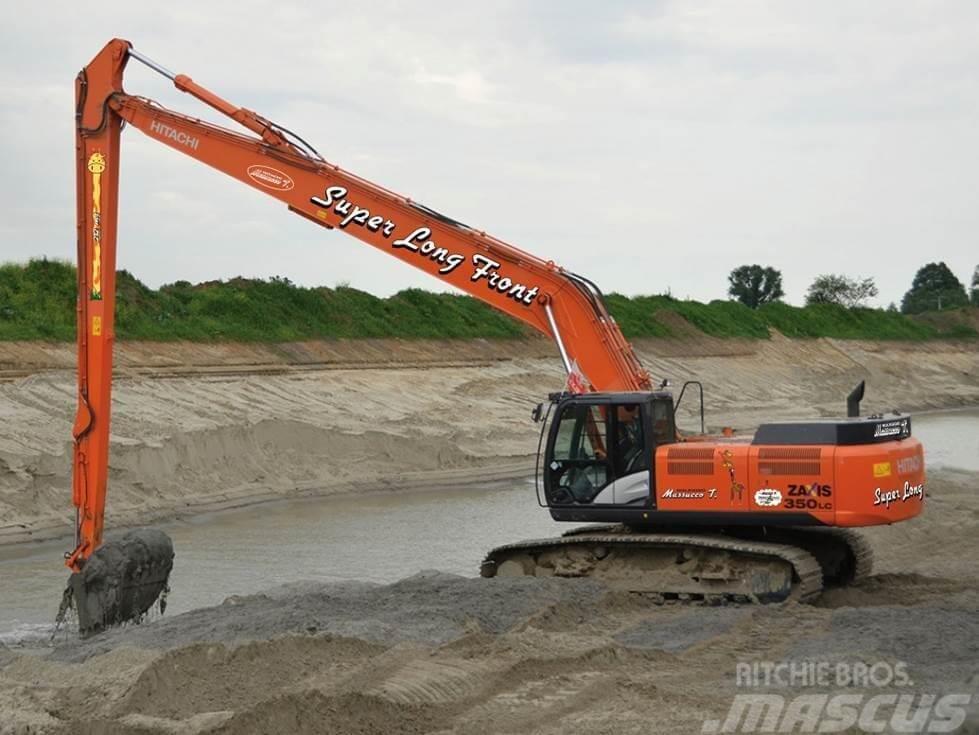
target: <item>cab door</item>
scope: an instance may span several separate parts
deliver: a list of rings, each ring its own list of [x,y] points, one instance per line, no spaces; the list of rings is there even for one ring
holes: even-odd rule
[[[576,401],[569,401],[562,405],[549,437],[545,472],[547,497],[550,504],[562,505],[573,504],[590,504],[608,486],[613,475],[607,448],[608,428],[608,406]]]
[[[606,398],[575,398],[562,403],[551,431],[546,458],[545,487],[549,504],[560,505],[648,505],[650,500],[652,448],[648,439],[652,426],[651,403],[641,401],[614,402]]]

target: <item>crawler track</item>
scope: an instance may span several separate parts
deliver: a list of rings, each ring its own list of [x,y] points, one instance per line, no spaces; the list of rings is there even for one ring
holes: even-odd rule
[[[560,537],[525,541],[498,547],[489,552],[481,567],[481,576],[542,576],[595,577],[617,589],[652,595],[656,598],[713,604],[726,601],[768,603],[792,599],[804,602],[816,600],[823,588],[823,567],[816,555],[799,545],[740,537],[723,533],[669,533],[653,531],[633,531],[621,526],[601,526],[577,529]]]
[[[803,549],[816,558],[822,569],[824,587],[843,587],[857,583],[871,574],[873,563],[873,552],[869,544],[859,532],[849,529],[820,527],[770,528],[733,527],[724,529],[724,535],[752,541],[764,541],[794,546]]]

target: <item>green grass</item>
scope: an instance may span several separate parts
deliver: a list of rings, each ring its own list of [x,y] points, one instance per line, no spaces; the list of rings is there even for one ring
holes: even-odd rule
[[[383,299],[349,287],[303,288],[283,279],[257,280],[240,278],[194,285],[183,281],[152,290],[124,270],[117,275],[117,334],[120,339],[215,341],[290,341],[317,338],[517,338],[530,334],[529,328],[470,297],[408,289]],[[968,318],[945,319],[945,312],[920,319],[875,309],[849,309],[828,305],[801,308],[779,303],[753,310],[732,301],[680,301],[664,295],[629,297],[613,293],[608,296],[608,306],[628,338],[686,336],[670,326],[678,315],[705,334],[718,337],[768,338],[770,326],[793,338],[820,337],[919,340],[938,338],[974,338],[979,336]],[[75,329],[75,266],[59,261],[33,260],[26,264],[0,265],[0,340],[73,341]]]
[[[197,284],[179,282],[151,290],[125,270],[117,274],[116,331],[119,339],[215,341],[289,341],[316,338],[402,337],[407,338],[515,338],[529,334],[524,326],[470,297],[408,289],[385,299],[348,287],[328,288],[302,288],[284,279],[257,280],[237,278],[228,281]],[[26,265],[0,265],[0,340],[74,340],[75,331],[75,268],[59,261],[34,260]]]
[[[782,303],[773,303],[762,306],[758,311],[760,316],[769,325],[789,338],[826,337],[845,339],[917,340],[953,336],[896,312],[865,308],[846,308],[838,305],[826,304],[815,305],[803,308],[790,306]],[[971,336],[977,336],[973,330]]]
[[[607,296],[608,307],[623,331],[628,337],[650,337],[671,336],[674,331],[656,318],[659,312],[669,311],[677,314],[706,334],[721,337],[768,338],[767,326],[756,312],[737,302],[716,300],[706,304],[695,301],[681,301],[665,295],[627,297],[614,293]]]
[[[31,339],[54,340],[74,339],[75,325],[75,271],[73,267],[57,261],[33,260],[26,265],[10,264],[0,265],[0,340]]]
[[[671,336],[672,331],[656,317],[665,310],[677,314],[705,334],[718,337],[768,338],[770,327],[791,338],[811,338],[824,337],[844,339],[919,340],[942,338],[979,338],[975,329],[956,320],[954,312],[931,314],[929,320],[911,318],[896,312],[866,308],[847,308],[835,305],[821,305],[798,307],[776,302],[753,310],[737,302],[716,300],[709,303],[676,300],[666,295],[631,297],[611,293],[607,299],[610,309],[628,338]]]

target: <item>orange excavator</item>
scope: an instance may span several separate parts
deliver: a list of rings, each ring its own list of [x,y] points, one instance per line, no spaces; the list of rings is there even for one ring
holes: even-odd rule
[[[103,544],[109,445],[120,139],[124,124],[285,204],[289,210],[329,230],[339,230],[440,279],[553,338],[568,376],[566,386],[533,411],[541,426],[537,469],[538,501],[556,521],[605,523],[576,529],[560,537],[514,543],[491,550],[482,564],[481,575],[594,576],[614,587],[648,595],[654,600],[762,602],[814,599],[825,584],[848,584],[870,571],[870,548],[851,528],[904,521],[922,512],[924,497],[924,455],[906,414],[859,417],[862,386],[849,397],[847,418],[762,424],[753,437],[704,437],[702,385],[687,382],[678,397],[654,386],[606,307],[601,291],[593,282],[326,162],[310,144],[283,126],[225,100],[181,74],[175,74],[136,51],[129,42],[115,38],[78,75],[76,85],[78,252],[78,407],[74,427],[72,496],[76,511],[76,547],[65,556],[71,575],[62,608],[75,607],[83,633],[142,616],[166,591],[174,555],[170,539],[160,530],[140,529]],[[123,71],[130,60],[138,61],[249,131],[237,132],[172,111],[149,99],[123,92]],[[699,391],[700,435],[685,435],[676,428],[676,410],[690,386]]]

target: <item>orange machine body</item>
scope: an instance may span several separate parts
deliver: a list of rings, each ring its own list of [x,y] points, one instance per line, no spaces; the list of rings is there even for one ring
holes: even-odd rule
[[[753,445],[750,439],[663,445],[656,451],[656,508],[663,517],[672,512],[751,514],[761,524],[767,514],[775,524],[778,516],[806,514],[822,525],[855,527],[895,523],[916,516],[923,510],[925,481],[922,444],[912,437],[900,440],[853,446],[804,445]]]

